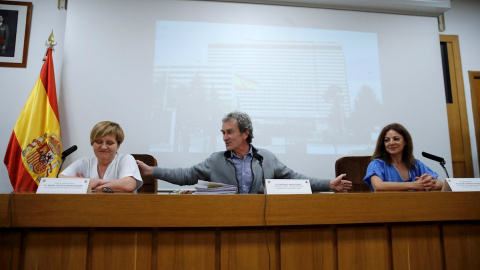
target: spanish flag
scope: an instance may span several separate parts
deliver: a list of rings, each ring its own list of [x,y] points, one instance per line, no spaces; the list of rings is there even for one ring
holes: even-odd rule
[[[4,159],[9,175],[10,180],[14,191],[23,190],[36,190],[39,183],[39,178],[44,177],[56,177],[58,171],[61,163],[61,156],[62,150],[60,125],[57,101],[52,53],[52,48],[48,48],[46,58],[39,77],[29,96],[19,117],[14,127]]]
[[[260,87],[258,82],[251,79],[245,77],[239,74],[235,74],[235,79],[234,84],[236,89],[241,90],[250,90],[255,91],[259,90]]]

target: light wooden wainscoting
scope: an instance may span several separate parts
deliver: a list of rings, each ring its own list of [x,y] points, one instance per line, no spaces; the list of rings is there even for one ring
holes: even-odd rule
[[[301,195],[268,195],[266,216],[267,228],[264,228],[264,195],[161,195],[117,194],[62,195],[30,194],[0,195],[0,269],[60,269],[113,269],[270,269],[295,270],[334,269],[480,269],[480,193],[426,192],[391,193],[325,194]]]

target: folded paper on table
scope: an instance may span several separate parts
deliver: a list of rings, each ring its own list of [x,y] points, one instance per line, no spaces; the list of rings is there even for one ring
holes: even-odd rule
[[[85,194],[90,192],[89,185],[90,178],[41,178],[40,183],[37,190],[36,194]]]
[[[266,179],[266,186],[267,194],[312,194],[312,192],[310,184],[309,179]]]
[[[445,187],[444,190],[450,190],[456,192],[456,191],[460,192],[473,191],[480,191],[480,178],[446,178],[445,183],[444,182]]]

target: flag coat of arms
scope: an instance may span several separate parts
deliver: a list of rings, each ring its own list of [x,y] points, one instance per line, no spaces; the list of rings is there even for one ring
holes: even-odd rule
[[[62,150],[60,125],[56,92],[53,62],[52,55],[52,48],[48,48],[46,58],[40,74],[16,122],[10,139],[4,159],[12,186],[15,191],[24,189],[27,190],[36,190],[38,186],[40,177],[56,177],[58,171],[61,163],[61,156]]]

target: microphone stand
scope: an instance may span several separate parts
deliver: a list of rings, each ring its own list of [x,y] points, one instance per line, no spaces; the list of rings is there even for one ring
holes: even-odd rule
[[[264,193],[266,194],[266,190],[265,179],[263,167],[263,158],[259,160],[260,167],[262,168],[262,184],[264,189]]]
[[[444,167],[445,163],[445,160],[442,160],[440,163],[440,164],[444,170],[447,176],[447,178],[450,178],[445,166]]]
[[[264,171],[263,166],[263,157],[259,157],[261,158],[258,158],[259,164],[262,170],[262,183],[264,191],[265,198],[264,209],[264,225],[265,237],[265,241],[267,249],[268,257],[268,265],[269,265],[268,269],[270,269],[271,263],[270,252],[268,240],[267,227],[266,215],[267,207],[267,191],[266,187]]]
[[[60,172],[64,162],[66,158],[66,156],[65,158],[63,154],[61,158],[62,160],[62,161],[59,169],[57,173],[56,177],[57,179]]]
[[[65,160],[68,155],[69,157],[69,155],[77,150],[77,146],[75,145],[73,145],[73,146],[66,150],[62,152],[61,157],[62,161],[59,169],[56,177],[57,179],[60,172]]]

